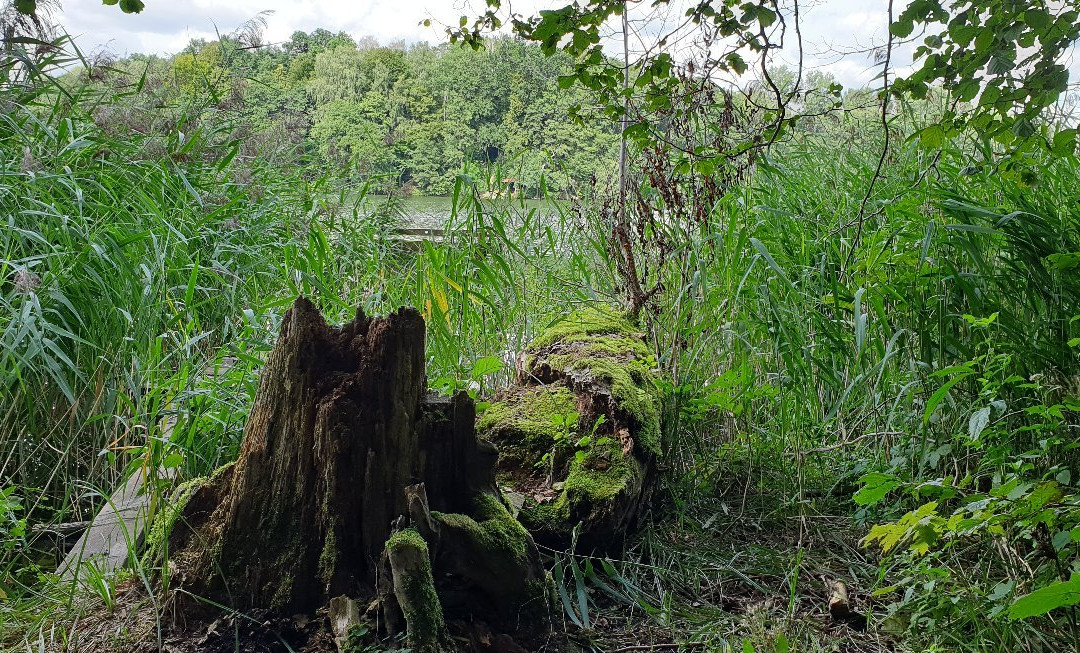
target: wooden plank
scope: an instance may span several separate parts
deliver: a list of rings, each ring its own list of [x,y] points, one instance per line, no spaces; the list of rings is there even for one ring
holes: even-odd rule
[[[151,495],[144,491],[144,471],[142,467],[115,491],[93,520],[57,569],[57,574],[66,579],[83,578],[86,571],[95,570],[100,573],[111,573],[127,564],[131,556],[129,546],[137,550],[141,545],[150,520]],[[208,367],[203,370],[203,377],[208,378],[225,373],[235,364],[236,358],[227,356],[222,358],[218,367]],[[161,421],[163,440],[169,440],[176,422],[176,416],[168,416]],[[174,470],[161,469],[158,473],[160,478],[174,478]]]
[[[444,230],[441,228],[399,228],[392,231],[392,235],[413,236],[436,236],[440,237],[444,235]]]
[[[95,569],[99,572],[113,572],[129,562],[129,543],[138,546],[141,541],[147,526],[150,496],[142,491],[145,482],[141,468],[116,490],[60,565],[57,572],[64,579],[83,578],[88,571]]]

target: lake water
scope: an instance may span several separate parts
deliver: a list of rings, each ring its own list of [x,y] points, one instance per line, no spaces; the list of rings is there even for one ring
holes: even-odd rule
[[[389,203],[403,219],[407,228],[442,228],[451,216],[453,205],[453,197],[441,197],[417,196],[405,198],[395,198],[388,200],[387,196],[369,195],[365,200],[365,207],[374,210]],[[495,199],[483,201],[484,206],[499,211],[508,209],[512,214],[521,215],[535,210],[543,214],[557,215],[560,207],[566,205],[550,200],[527,200]]]

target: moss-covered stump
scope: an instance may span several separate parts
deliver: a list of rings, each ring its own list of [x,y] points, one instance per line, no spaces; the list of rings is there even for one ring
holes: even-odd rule
[[[386,553],[390,568],[395,600],[405,617],[410,650],[420,653],[439,653],[454,649],[445,624],[441,605],[435,587],[427,543],[416,530],[409,528],[392,534],[386,545]]]
[[[538,336],[521,356],[517,386],[499,395],[478,421],[479,434],[495,443],[499,450],[497,478],[518,511],[517,517],[540,543],[564,546],[578,523],[581,541],[594,546],[616,541],[630,529],[651,492],[655,466],[660,453],[660,402],[654,370],[655,362],[639,330],[621,314],[607,308],[593,308],[570,315]]]
[[[320,614],[331,600],[349,599],[372,607],[371,624],[386,635],[406,630],[412,651],[453,651],[450,633],[457,624],[477,623],[532,644],[549,634],[551,619],[547,576],[531,536],[507,511],[495,480],[496,449],[476,436],[474,402],[463,392],[449,400],[425,394],[424,323],[417,311],[404,309],[384,318],[358,317],[341,327],[329,327],[311,303],[301,297],[284,318],[279,339],[263,370],[237,462],[204,481],[184,487],[156,525],[151,541],[168,550],[168,587],[175,609],[189,621],[207,616],[214,604],[249,613],[281,617]]]

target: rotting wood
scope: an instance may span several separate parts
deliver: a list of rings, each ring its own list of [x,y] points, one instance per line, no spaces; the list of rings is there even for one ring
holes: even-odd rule
[[[395,577],[389,554],[398,528],[406,526],[410,515],[423,517],[411,526],[428,534],[435,595],[448,620],[478,619],[515,636],[534,640],[550,632],[552,587],[530,535],[508,514],[495,482],[496,448],[476,437],[474,403],[464,392],[447,399],[426,394],[423,318],[414,309],[402,309],[386,317],[369,318],[359,311],[353,321],[339,327],[329,326],[309,300],[300,297],[284,318],[278,341],[263,369],[238,460],[191,494],[169,537],[170,588],[176,608],[194,618],[207,609],[182,597],[199,596],[236,610],[259,610],[278,615],[314,614],[339,595],[362,601],[382,598],[380,625],[397,629],[403,620],[412,634],[420,632],[414,605],[401,605],[400,592],[384,586],[388,577]],[[400,569],[417,569],[412,559]]]

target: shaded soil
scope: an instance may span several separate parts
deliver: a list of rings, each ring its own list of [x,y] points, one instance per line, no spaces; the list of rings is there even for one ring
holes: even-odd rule
[[[606,573],[601,559],[591,559],[593,574],[584,584],[589,608],[589,629],[578,627],[565,613],[562,622],[577,650],[616,653],[645,650],[741,651],[744,638],[759,651],[773,651],[783,637],[792,651],[838,651],[848,653],[882,653],[906,650],[901,639],[884,631],[884,612],[870,594],[878,565],[865,557],[853,536],[857,529],[845,518],[813,515],[801,519],[711,515],[699,520],[685,517],[649,524],[612,566],[615,576]],[[157,652],[157,628],[161,626],[161,650],[173,653],[278,652],[317,653],[337,651],[325,616],[264,619],[259,613],[194,619],[184,623],[173,621],[168,606],[156,608],[138,579],[130,579],[117,586],[115,608],[110,611],[97,599],[83,618],[65,626],[77,632],[77,650],[63,646],[57,637],[48,651]],[[516,653],[527,650],[480,624],[469,625],[459,620],[448,623],[455,642],[464,650]],[[830,618],[829,605],[832,582],[846,582],[852,610],[871,618],[868,629],[859,630]],[[577,608],[574,582],[567,571],[567,599]],[[404,646],[403,642],[390,640],[371,650],[390,650]],[[574,560],[583,568],[586,558],[577,556]],[[560,554],[565,569],[571,560]],[[618,598],[604,587],[618,590]]]

